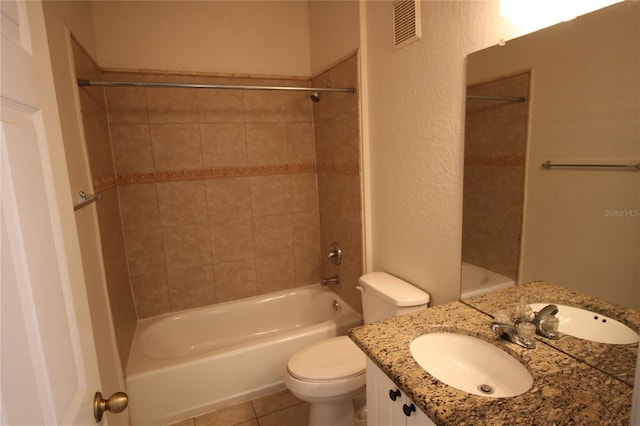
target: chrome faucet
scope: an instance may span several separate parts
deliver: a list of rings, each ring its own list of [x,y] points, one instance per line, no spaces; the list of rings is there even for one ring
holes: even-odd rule
[[[493,332],[500,337],[516,344],[527,349],[531,349],[536,347],[536,343],[532,336],[529,340],[529,338],[525,338],[520,334],[515,326],[508,324],[495,321],[491,323],[491,328]]]
[[[323,286],[339,284],[339,276],[337,275],[330,277],[322,280],[321,285]]]
[[[554,316],[558,313],[558,306],[551,304],[546,306],[536,313],[535,314],[532,322],[536,327],[536,333],[544,337],[552,339],[559,339],[560,335],[557,331],[557,317]],[[549,320],[549,316],[554,318],[555,325],[549,325],[553,322]]]

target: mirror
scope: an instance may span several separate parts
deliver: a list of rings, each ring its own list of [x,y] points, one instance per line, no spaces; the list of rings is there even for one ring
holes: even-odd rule
[[[619,305],[640,309],[640,170],[611,166],[632,166],[640,162],[640,2],[622,2],[577,18],[469,55],[467,62],[468,94],[526,97],[526,102],[467,100],[463,216],[463,262],[479,264],[519,283],[542,280],[580,291]],[[546,169],[541,166],[547,161],[568,166]],[[462,283],[462,293],[468,284]]]

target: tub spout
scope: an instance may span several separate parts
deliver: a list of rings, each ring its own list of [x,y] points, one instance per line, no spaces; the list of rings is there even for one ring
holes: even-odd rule
[[[322,280],[321,285],[324,286],[330,285],[339,284],[339,278],[336,274],[335,276],[330,277]]]

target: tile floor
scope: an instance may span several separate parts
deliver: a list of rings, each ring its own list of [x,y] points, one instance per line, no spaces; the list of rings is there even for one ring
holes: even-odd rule
[[[306,426],[309,413],[309,404],[298,399],[286,389],[275,393],[231,406],[222,408],[196,417],[186,419],[172,424],[169,426],[280,426],[284,425],[291,426]]]

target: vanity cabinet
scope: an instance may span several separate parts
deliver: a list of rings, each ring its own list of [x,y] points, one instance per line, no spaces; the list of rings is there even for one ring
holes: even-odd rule
[[[367,408],[367,426],[435,426],[431,419],[407,397],[386,375],[369,359],[367,359],[366,370]]]

